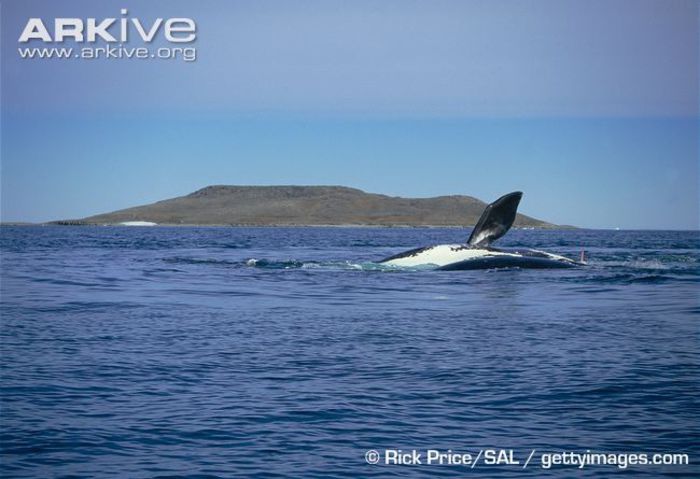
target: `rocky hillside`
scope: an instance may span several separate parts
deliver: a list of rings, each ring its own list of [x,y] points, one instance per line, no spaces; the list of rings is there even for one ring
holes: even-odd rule
[[[188,225],[399,225],[468,226],[476,223],[486,204],[476,198],[458,195],[429,198],[406,198],[367,193],[357,189],[338,186],[209,186],[185,196],[169,199],[150,204],[98,215],[79,220],[83,224],[112,224],[133,221],[143,221],[161,224]],[[550,227],[554,225],[523,215],[518,215],[515,226]]]

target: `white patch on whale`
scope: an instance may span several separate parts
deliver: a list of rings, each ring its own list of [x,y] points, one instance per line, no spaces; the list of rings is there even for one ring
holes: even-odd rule
[[[413,255],[398,258],[386,261],[385,264],[402,267],[413,267],[425,265],[433,265],[440,267],[463,261],[481,258],[496,257],[503,257],[522,258],[524,255],[517,252],[512,252],[487,249],[476,249],[468,248],[463,245],[455,244],[450,245],[439,245],[433,246]],[[573,262],[568,258],[562,256],[537,250],[528,250],[531,252],[538,253],[551,260],[567,262]]]
[[[434,265],[438,267],[457,262],[482,257],[504,255],[508,253],[504,253],[482,249],[470,249],[458,244],[451,245],[438,245],[430,247],[416,254],[402,257],[387,261],[386,264],[403,267],[412,267],[424,265]]]

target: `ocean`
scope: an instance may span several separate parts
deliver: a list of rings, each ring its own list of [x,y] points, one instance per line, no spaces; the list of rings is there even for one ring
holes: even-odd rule
[[[700,477],[700,234],[692,231],[511,230],[497,245],[538,248],[576,258],[585,249],[590,265],[574,269],[453,271],[403,270],[378,265],[372,261],[421,245],[465,242],[469,231],[459,228],[32,227],[0,227],[1,292],[0,476],[18,478],[288,477],[303,478],[394,477],[608,477],[620,473],[637,477]],[[586,454],[606,453],[606,464],[556,464],[567,453]],[[656,453],[686,455],[690,464],[649,464]],[[462,464],[427,464],[428,451],[436,451]],[[646,453],[646,464],[631,460]]]

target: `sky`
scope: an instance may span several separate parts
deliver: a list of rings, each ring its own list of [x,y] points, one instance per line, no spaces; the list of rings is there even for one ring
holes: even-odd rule
[[[699,171],[700,128],[699,107],[700,12],[697,0],[515,1],[511,0],[207,1],[4,1],[0,1],[1,66],[0,218],[4,221],[38,221],[78,218],[186,194],[210,184],[325,184],[350,186],[377,193],[415,197],[463,194],[489,201],[515,189],[525,191],[520,211],[549,222],[595,228],[698,229],[700,220]],[[155,18],[188,17],[197,22],[196,61],[165,59],[21,59],[18,47],[82,47],[69,39],[60,44],[18,43],[28,18],[40,17],[52,32],[54,18],[137,18],[149,27]],[[173,47],[159,35],[152,47]],[[144,46],[133,33],[126,47]]]

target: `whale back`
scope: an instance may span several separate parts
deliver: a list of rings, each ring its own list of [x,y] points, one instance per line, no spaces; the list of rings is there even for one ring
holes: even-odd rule
[[[487,247],[493,242],[504,235],[511,227],[515,219],[519,203],[522,197],[522,192],[516,191],[503,196],[487,206],[479,219],[470,236],[468,242],[468,246],[482,248]]]

